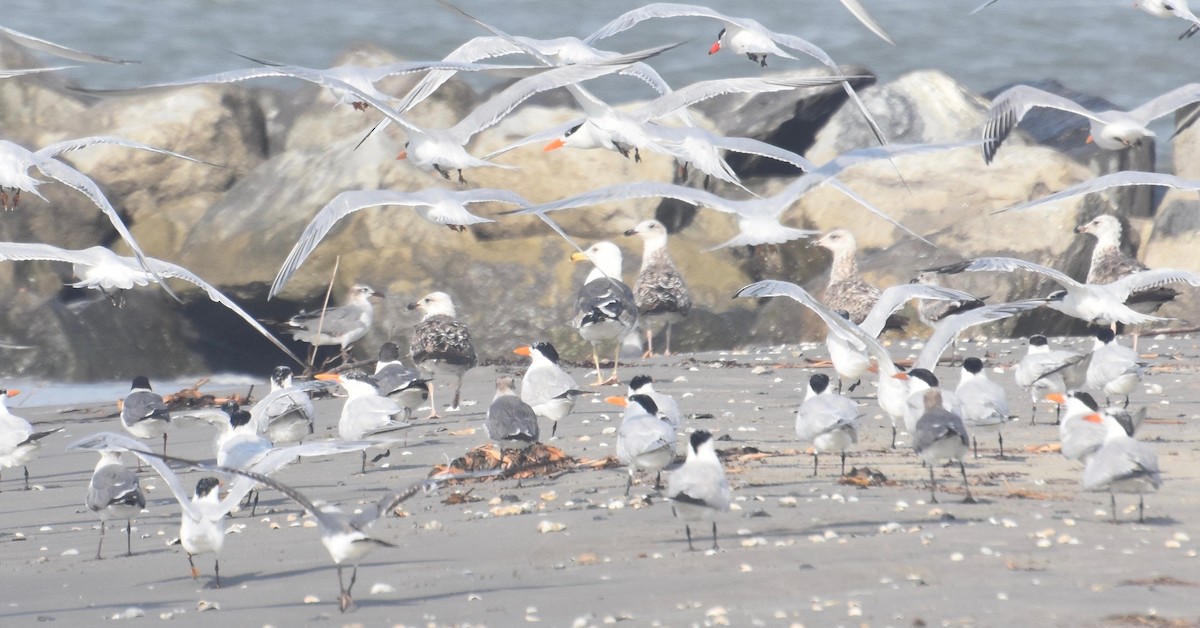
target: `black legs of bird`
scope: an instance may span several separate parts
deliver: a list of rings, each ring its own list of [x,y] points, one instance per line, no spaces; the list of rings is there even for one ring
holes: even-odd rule
[[[343,613],[349,608],[352,603],[351,590],[356,581],[357,573],[357,566],[353,567],[349,585],[348,587],[343,584],[343,566],[339,564],[337,567],[340,591],[339,596],[339,608]]]
[[[192,554],[187,553],[187,556],[193,580],[198,579],[200,572],[194,563]],[[214,588],[221,588],[221,585],[219,571],[219,559],[214,559]]]
[[[753,62],[759,63],[762,68],[767,67],[767,54],[757,54],[748,52],[747,55],[749,59]]]
[[[712,521],[712,550],[720,550],[717,540],[717,531],[716,522]],[[689,551],[696,551],[692,541],[692,535],[690,529],[690,525],[685,524],[685,531],[688,543]]]
[[[437,163],[433,164],[433,169],[447,180],[451,179],[449,172],[441,167]],[[462,174],[462,169],[457,169],[457,180],[460,185],[466,185],[467,183]]]

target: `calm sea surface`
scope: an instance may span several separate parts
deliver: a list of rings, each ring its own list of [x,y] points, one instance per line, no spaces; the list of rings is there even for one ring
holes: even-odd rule
[[[1176,41],[1186,23],[1154,18],[1132,8],[1129,0],[1004,0],[976,15],[968,15],[979,0],[861,0],[898,44],[890,47],[857,23],[837,0],[713,0],[706,4],[726,14],[752,17],[776,31],[798,35],[825,49],[838,63],[865,64],[886,81],[913,70],[937,67],[971,88],[982,91],[1015,80],[1057,78],[1073,88],[1103,96],[1126,108],[1197,77],[1196,61],[1200,56],[1200,39]],[[375,42],[406,58],[437,59],[482,30],[432,0],[173,0],[153,2],[122,0],[4,0],[0,24],[90,51],[141,60],[141,64],[118,67],[89,66],[76,72],[75,78],[90,86],[126,86],[242,67],[246,64],[226,50],[314,68],[328,66],[339,52],[360,41]],[[631,50],[670,41],[689,42],[653,61],[670,83],[679,85],[703,78],[754,73],[749,61],[724,52],[709,58],[705,54],[720,27],[709,19],[651,20],[604,42],[610,49]],[[538,37],[585,36],[621,12],[645,3],[628,1],[588,2],[569,0],[460,0],[458,6],[511,33]],[[809,61],[774,60],[773,67],[805,64]]]

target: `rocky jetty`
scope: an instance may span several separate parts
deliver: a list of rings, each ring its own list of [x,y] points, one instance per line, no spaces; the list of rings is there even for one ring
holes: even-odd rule
[[[566,359],[583,360],[589,349],[569,325],[574,294],[586,271],[568,262],[572,249],[536,218],[503,216],[504,205],[472,209],[497,221],[458,233],[429,223],[404,207],[382,207],[356,212],[333,229],[277,299],[266,301],[267,288],[305,225],[336,193],[360,189],[416,190],[453,184],[395,159],[405,136],[393,127],[366,137],[380,116],[334,104],[334,97],[314,87],[283,91],[246,84],[201,86],[107,95],[83,93],[49,76],[0,81],[0,136],[31,148],[66,138],[103,134],[121,136],[221,165],[214,167],[116,147],[89,148],[63,157],[99,183],[148,255],[179,263],[220,288],[256,315],[271,321],[320,305],[337,262],[335,295],[351,283],[366,282],[390,296],[377,307],[374,328],[355,350],[365,360],[386,339],[404,343],[416,318],[403,305],[434,289],[451,293],[483,359],[503,358],[518,344],[548,338]],[[858,236],[861,269],[879,286],[908,281],[919,269],[981,255],[1014,255],[1084,276],[1091,242],[1072,229],[1102,211],[1127,216],[1140,234],[1141,256],[1148,264],[1200,270],[1200,221],[1194,193],[1155,193],[1150,188],[1084,197],[1024,213],[993,215],[993,211],[1054,192],[1114,169],[1153,167],[1154,146],[1144,146],[1136,153],[1103,154],[1083,146],[1086,124],[1079,118],[1031,115],[988,166],[976,146],[988,101],[938,71],[924,71],[885,82],[857,79],[860,94],[892,143],[965,145],[869,162],[846,169],[838,178],[868,201],[933,242],[934,247],[905,235],[829,185],[816,187],[782,216],[785,225],[815,229],[848,228]],[[180,303],[158,289],[142,289],[118,309],[102,296],[65,287],[73,273],[64,263],[0,263],[0,288],[9,296],[0,318],[0,338],[36,349],[5,351],[5,374],[81,380],[175,375],[218,369],[264,373],[285,358],[240,321],[188,286],[179,285]],[[559,212],[554,217],[581,243],[610,238],[624,249],[626,281],[632,282],[640,259],[640,242],[620,235],[641,220],[655,216],[672,230],[671,253],[696,296],[691,316],[675,326],[672,346],[681,352],[822,337],[825,330],[802,319],[796,308],[730,299],[737,287],[762,278],[790,279],[818,292],[828,273],[828,255],[801,240],[778,246],[709,250],[737,231],[731,215],[651,199]],[[715,99],[694,112],[700,124],[718,133],[757,138],[799,152],[818,163],[875,143],[858,110],[847,106],[842,90],[827,88]],[[531,144],[495,158],[518,169],[477,169],[464,174],[472,186],[510,188],[536,204],[628,180],[677,182],[680,172],[671,159],[643,151],[640,164],[612,152],[565,149],[548,153]],[[31,197],[0,220],[0,239],[79,248],[105,243],[126,254],[105,218],[81,195],[57,183],[42,186],[47,202]],[[470,148],[479,156],[579,114],[551,96],[528,105],[476,137]],[[483,98],[465,82],[454,80],[411,113],[418,124],[448,127]],[[759,158],[729,158],[747,186],[766,197],[801,175],[795,168]],[[1035,276],[953,278],[956,286],[999,301],[1046,292]],[[1174,172],[1200,179],[1197,130],[1190,124],[1174,140]],[[1014,333],[1079,331],[1078,326],[1053,312],[1020,318]],[[349,52],[336,62],[383,63],[394,59],[385,51],[367,48]],[[1181,317],[1198,311],[1194,289],[1163,313]],[[401,95],[414,79],[385,81],[383,90]],[[742,199],[746,193],[722,183],[713,192]]]

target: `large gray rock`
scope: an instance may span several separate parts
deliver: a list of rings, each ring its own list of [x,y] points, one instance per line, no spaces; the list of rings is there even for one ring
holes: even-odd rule
[[[861,99],[891,144],[935,144],[967,141],[978,138],[987,104],[978,96],[971,93],[941,71],[927,70],[909,73],[890,83],[868,87],[860,91]],[[850,103],[840,109],[819,132],[811,149],[805,156],[821,165],[850,150],[879,145],[861,111]]]

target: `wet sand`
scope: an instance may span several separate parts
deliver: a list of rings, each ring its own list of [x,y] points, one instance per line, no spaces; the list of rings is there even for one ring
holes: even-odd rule
[[[101,561],[94,560],[99,521],[82,503],[96,455],[63,450],[69,442],[98,431],[121,431],[113,404],[64,413],[62,407],[13,409],[39,426],[66,426],[29,466],[37,490],[23,491],[20,468],[3,470],[0,537],[0,624],[93,625],[126,613],[131,624],[284,626],[313,623],[332,625],[643,625],[823,626],[1200,625],[1200,541],[1200,345],[1193,337],[1142,338],[1140,349],[1155,365],[1133,396],[1133,407],[1148,405],[1149,417],[1137,436],[1155,447],[1166,482],[1159,494],[1147,496],[1146,524],[1136,524],[1136,496],[1118,495],[1121,524],[1111,524],[1108,494],[1081,492],[1080,465],[1038,447],[1058,440],[1045,406],[1036,425],[1029,424],[1027,395],[1013,384],[1010,368],[1025,352],[1023,340],[960,344],[960,354],[986,356],[991,379],[1003,383],[1021,420],[1005,426],[1006,459],[998,460],[994,434],[981,435],[981,458],[968,460],[967,472],[979,504],[963,504],[958,468],[939,468],[940,504],[928,503],[927,477],[907,443],[889,450],[890,425],[875,405],[869,380],[853,394],[865,405],[860,441],[846,464],[882,472],[888,485],[863,488],[838,483],[836,457],[822,457],[819,477],[812,477],[812,459],[794,437],[794,415],[820,347],[802,345],[635,361],[622,369],[623,378],[645,371],[680,402],[687,427],[714,431],[718,448],[753,447],[766,454],[727,461],[735,498],[734,510],[717,518],[720,550],[710,552],[707,524],[693,525],[698,551],[690,552],[669,504],[644,481],[624,499],[625,469],[582,470],[557,477],[478,483],[467,488],[482,501],[445,506],[453,487],[403,503],[407,515],[378,521],[373,535],[398,546],[376,550],[362,563],[354,590],[357,608],[338,613],[336,572],[328,556],[295,504],[274,491],[263,491],[258,514],[236,513],[221,556],[222,589],[213,588],[213,555],[197,556],[200,578],[192,580],[182,548],[167,543],[178,535],[179,509],[162,481],[148,469],[141,474],[148,509],[135,522],[132,557],[126,557],[123,523],[110,524]],[[474,369],[467,376],[462,409],[413,429],[411,440],[360,477],[358,455],[305,460],[275,475],[312,497],[352,508],[426,476],[432,467],[487,441],[481,427],[497,373],[520,374],[518,365]],[[575,457],[594,460],[613,453],[620,410],[599,400],[624,388],[591,388],[602,394],[581,400],[552,443]],[[204,459],[213,457],[210,428],[172,429],[170,453]],[[341,399],[319,400],[317,437],[335,435]],[[951,387],[958,369],[943,365],[937,373]],[[897,360],[914,351],[911,343],[900,343]],[[591,381],[586,369],[571,370],[581,383]],[[183,479],[191,487],[202,474],[190,470]]]

